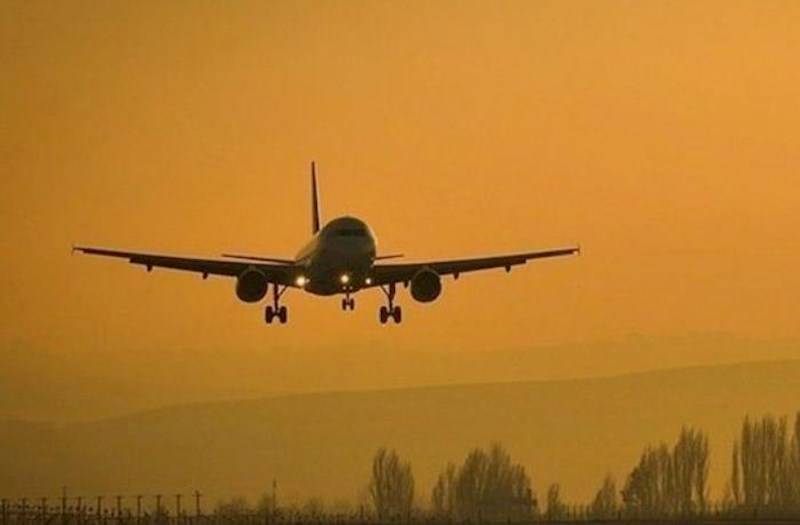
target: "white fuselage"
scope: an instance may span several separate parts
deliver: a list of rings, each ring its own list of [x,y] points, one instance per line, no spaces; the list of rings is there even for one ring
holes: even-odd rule
[[[329,222],[317,232],[309,242],[296,256],[297,265],[306,268],[303,276],[306,280],[303,288],[310,293],[318,295],[331,295],[339,293],[353,293],[368,284],[369,272],[375,260],[376,254],[376,239],[370,228],[362,221],[353,217],[340,217]]]

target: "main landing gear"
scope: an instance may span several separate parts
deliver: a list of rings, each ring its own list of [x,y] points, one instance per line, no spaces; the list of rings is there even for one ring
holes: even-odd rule
[[[279,303],[280,298],[288,288],[288,286],[279,287],[278,285],[273,285],[272,289],[273,291],[273,305],[270,305],[265,308],[265,322],[271,325],[276,316],[281,324],[285,324],[288,319],[288,311],[286,306],[280,306]]]
[[[386,296],[388,301],[388,306],[381,306],[379,313],[379,319],[381,324],[386,324],[390,316],[396,324],[400,324],[402,320],[402,310],[400,306],[394,305],[394,299],[396,292],[396,287],[394,283],[392,283],[387,286],[382,286],[380,287]]]

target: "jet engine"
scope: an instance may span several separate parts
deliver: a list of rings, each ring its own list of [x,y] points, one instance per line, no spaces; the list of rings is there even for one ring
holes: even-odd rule
[[[438,273],[428,268],[421,270],[415,274],[411,281],[410,285],[411,295],[416,301],[423,302],[432,302],[440,295],[442,288],[441,279]]]
[[[236,287],[236,292],[237,296],[241,301],[251,303],[260,301],[266,294],[268,290],[268,283],[265,274],[260,270],[253,268],[249,268],[241,273],[237,278]]]

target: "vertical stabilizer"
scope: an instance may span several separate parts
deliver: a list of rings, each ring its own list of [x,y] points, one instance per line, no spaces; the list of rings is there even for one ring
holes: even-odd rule
[[[319,231],[320,227],[319,200],[317,183],[316,172],[316,166],[314,161],[311,162],[312,206],[312,233],[315,234]]]

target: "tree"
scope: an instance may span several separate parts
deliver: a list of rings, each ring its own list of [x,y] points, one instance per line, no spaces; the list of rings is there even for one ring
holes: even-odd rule
[[[709,449],[707,436],[699,430],[683,428],[676,444],[671,451],[665,443],[656,448],[647,447],[641,457],[639,463],[629,475],[622,493],[623,500],[626,511],[637,516],[654,516],[687,515],[704,511],[707,506],[707,486],[709,463]]]
[[[434,509],[439,515],[455,517],[462,519],[497,519],[530,517],[536,511],[536,502],[534,498],[530,480],[523,466],[513,463],[507,451],[500,444],[493,444],[488,453],[482,449],[476,448],[469,453],[460,468],[450,463],[440,475],[433,489],[431,499]]]
[[[765,416],[758,420],[744,419],[739,439],[734,442],[732,458],[732,471],[730,483],[735,503],[749,509],[767,508],[776,511],[787,511],[800,506],[800,412],[796,416],[793,432],[790,436],[786,416],[778,419],[770,415]]]
[[[742,497],[740,488],[741,484],[740,479],[740,475],[739,445],[738,441],[734,441],[732,456],[732,464],[733,462],[731,478],[728,486],[730,487],[732,503],[735,505],[740,505],[742,501]]]
[[[549,485],[547,493],[547,501],[546,516],[548,520],[562,520],[567,518],[567,506],[561,501],[560,492],[560,485],[556,483]]]
[[[671,498],[673,485],[669,450],[665,444],[661,444],[658,448],[647,447],[640,458],[639,463],[629,475],[622,493],[622,498],[627,511],[637,516],[657,516],[667,514],[668,502]]]
[[[790,456],[788,462],[790,486],[789,488],[791,504],[796,508],[800,506],[800,411],[795,416],[794,430],[790,447]]]
[[[592,518],[597,519],[611,519],[616,516],[618,509],[616,482],[609,473],[605,478],[600,488],[597,492],[591,506],[590,510]]]
[[[432,492],[432,504],[434,512],[441,516],[453,516],[456,509],[455,492],[454,488],[456,483],[457,469],[453,463],[449,463],[444,470],[439,476]]]
[[[376,453],[373,459],[372,470],[372,476],[369,486],[369,492],[378,517],[382,519],[398,516],[405,516],[409,514],[412,506],[414,493],[414,479],[410,463],[401,461],[395,450],[389,451],[385,448],[380,448]]]
[[[709,462],[709,450],[707,437],[701,432],[694,429],[683,428],[672,453],[672,464],[673,480],[672,511],[680,515],[685,515],[705,511],[707,506],[708,490],[707,486]]]
[[[273,498],[271,494],[265,494],[267,493],[261,495],[256,504],[255,509],[255,513],[261,516],[270,516],[274,515],[277,509],[275,509]]]

